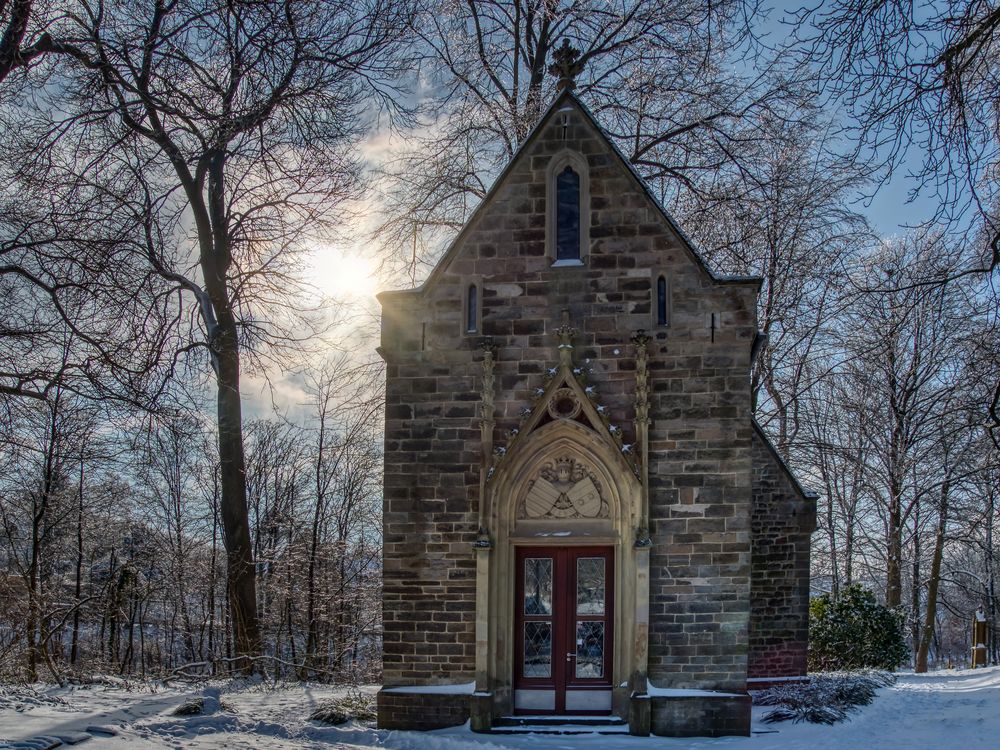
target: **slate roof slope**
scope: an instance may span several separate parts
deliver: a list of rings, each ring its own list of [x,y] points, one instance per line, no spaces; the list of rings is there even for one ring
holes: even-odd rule
[[[801,484],[790,467],[780,454],[769,437],[755,418],[752,421],[754,430],[762,440],[765,446],[794,487],[804,499],[814,500],[818,499],[819,494],[813,490],[805,487]]]

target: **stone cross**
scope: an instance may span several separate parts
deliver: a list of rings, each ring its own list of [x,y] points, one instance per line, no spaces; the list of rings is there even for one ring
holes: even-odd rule
[[[583,64],[578,61],[580,51],[572,47],[568,39],[564,37],[561,46],[552,52],[553,63],[549,66],[548,71],[551,75],[558,77],[556,87],[558,92],[566,89],[573,90],[576,85],[575,78],[583,71]]]

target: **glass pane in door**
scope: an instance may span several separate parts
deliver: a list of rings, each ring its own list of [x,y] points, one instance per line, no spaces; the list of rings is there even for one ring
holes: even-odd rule
[[[605,608],[605,561],[603,557],[582,557],[577,559],[577,585],[576,608],[577,614],[591,615],[596,614],[604,614]]]
[[[523,676],[527,678],[546,678],[551,676],[552,638],[552,632],[551,623],[547,621],[530,621],[524,623],[524,653]]]
[[[552,574],[553,562],[551,558],[525,558],[524,563],[524,615],[550,615],[552,611]]]
[[[576,662],[576,678],[602,678],[604,673],[604,660],[605,642],[604,633],[606,624],[602,621],[578,621],[576,632],[577,647]]]

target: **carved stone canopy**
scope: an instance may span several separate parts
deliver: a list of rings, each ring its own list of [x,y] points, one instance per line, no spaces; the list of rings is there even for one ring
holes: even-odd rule
[[[518,514],[523,519],[609,518],[610,510],[595,474],[582,463],[569,456],[563,456],[542,465],[535,479],[531,481],[528,492]]]

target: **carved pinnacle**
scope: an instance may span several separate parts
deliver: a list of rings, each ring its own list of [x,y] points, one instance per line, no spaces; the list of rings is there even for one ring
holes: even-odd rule
[[[495,385],[494,364],[495,348],[491,339],[486,338],[481,346],[484,352],[482,388],[481,393],[481,426],[491,428],[494,423],[494,399]]]
[[[559,342],[558,346],[560,366],[571,369],[573,365],[572,358],[572,350],[573,352],[572,339],[578,333],[576,329],[569,325],[569,310],[562,310],[562,324],[555,331]]]

